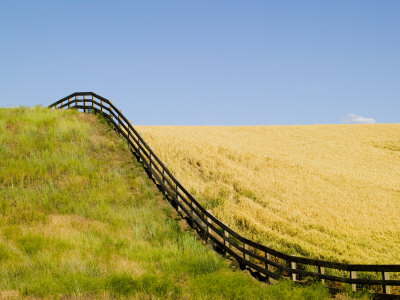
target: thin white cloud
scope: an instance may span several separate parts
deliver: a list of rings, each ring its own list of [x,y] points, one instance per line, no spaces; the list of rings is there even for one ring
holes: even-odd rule
[[[372,118],[360,116],[353,113],[351,113],[342,118],[342,123],[355,124],[371,124],[376,123],[376,120]]]

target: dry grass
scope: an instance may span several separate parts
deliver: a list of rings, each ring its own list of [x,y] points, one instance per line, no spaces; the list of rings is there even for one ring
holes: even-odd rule
[[[368,125],[261,126],[227,127],[138,126],[138,130],[181,182],[221,219],[246,236],[278,249],[294,254],[345,262],[362,263],[400,263],[400,213],[400,124],[375,124]]]

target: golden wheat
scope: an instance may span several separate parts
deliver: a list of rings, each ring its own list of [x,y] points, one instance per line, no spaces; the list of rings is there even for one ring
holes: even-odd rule
[[[219,218],[246,236],[277,249],[293,254],[353,263],[400,263],[400,155],[400,124],[375,124],[369,125],[258,126],[231,127],[215,126],[192,127],[178,126],[138,126],[138,130],[181,182],[206,206]]]

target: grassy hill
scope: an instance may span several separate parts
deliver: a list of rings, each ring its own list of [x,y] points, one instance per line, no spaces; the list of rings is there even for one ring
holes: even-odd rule
[[[182,231],[179,225],[180,220],[129,152],[127,145],[110,128],[105,122],[93,115],[80,114],[75,111],[58,111],[38,107],[30,108],[0,109],[0,298],[40,297],[51,298],[109,298],[122,297],[142,299],[166,298],[201,299],[323,299],[328,297],[327,289],[319,284],[304,288],[294,287],[287,281],[269,287],[235,268],[230,262],[217,254],[208,246],[201,243],[191,231]]]
[[[375,124],[367,125],[260,126],[224,127],[138,126],[139,131],[181,182],[206,206],[211,209],[216,216],[247,237],[291,254],[351,263],[400,264],[400,258],[400,213],[400,124]]]

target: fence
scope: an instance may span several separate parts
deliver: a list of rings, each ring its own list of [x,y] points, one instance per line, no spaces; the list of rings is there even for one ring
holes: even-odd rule
[[[247,268],[257,273],[260,279],[268,281],[288,277],[295,282],[304,282],[313,278],[324,282],[329,281],[340,287],[344,284],[349,284],[354,292],[359,288],[372,288],[379,295],[399,293],[400,289],[392,287],[400,287],[400,280],[389,278],[399,278],[400,265],[369,265],[340,263],[301,257],[286,254],[250,240],[244,237],[230,228],[204,208],[182,185],[173,175],[143,139],[124,115],[114,105],[111,101],[92,92],[79,92],[70,95],[54,103],[48,107],[57,109],[70,108],[80,109],[84,112],[95,112],[101,114],[112,123],[116,130],[120,134],[127,140],[132,152],[143,165],[149,175],[155,182],[163,193],[200,234],[201,237],[210,242],[223,253],[236,259],[243,268]]]

